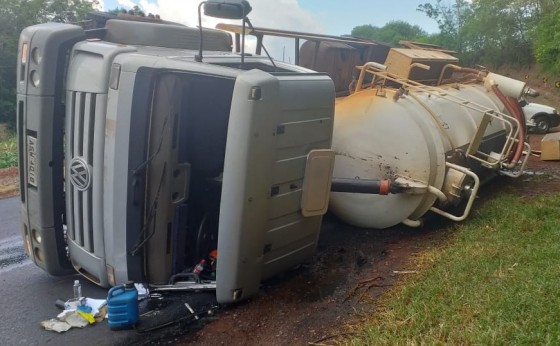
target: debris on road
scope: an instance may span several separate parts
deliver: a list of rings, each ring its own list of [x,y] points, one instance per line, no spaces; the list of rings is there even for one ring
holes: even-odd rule
[[[55,318],[56,319],[53,319],[41,322],[40,324],[45,330],[58,332],[59,333],[65,332],[73,327],[72,326],[66,322],[62,321],[61,321]]]
[[[61,304],[61,300],[57,300],[55,304],[58,307],[63,307],[64,309],[57,317],[49,320],[43,321],[39,324],[46,330],[61,333],[73,328],[83,328],[90,324],[103,321],[106,315],[106,301],[103,299],[82,298],[78,300],[72,299]]]

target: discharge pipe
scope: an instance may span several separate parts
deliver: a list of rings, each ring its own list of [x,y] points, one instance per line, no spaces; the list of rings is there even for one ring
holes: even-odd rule
[[[401,193],[404,189],[399,185],[393,183],[389,180],[358,179],[338,178],[332,178],[331,192],[361,193],[366,194],[372,194],[387,195],[390,193]]]

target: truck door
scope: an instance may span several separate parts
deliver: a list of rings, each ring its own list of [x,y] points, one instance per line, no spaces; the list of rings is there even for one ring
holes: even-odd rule
[[[319,74],[270,74],[256,69],[242,73],[236,80],[229,120],[221,199],[218,240],[217,287],[217,300],[222,303],[238,301],[257,293],[261,281],[298,264],[312,256],[316,247],[321,223],[322,215],[305,217],[301,210],[301,204],[304,179],[309,153],[316,149],[329,149],[331,144],[334,109],[334,86],[329,77]]]

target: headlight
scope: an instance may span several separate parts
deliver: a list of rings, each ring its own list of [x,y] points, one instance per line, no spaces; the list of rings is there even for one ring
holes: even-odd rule
[[[40,52],[38,47],[36,47],[32,49],[31,56],[32,60],[35,64],[39,65],[42,59]]]
[[[35,70],[32,70],[30,74],[30,78],[31,82],[34,87],[38,87],[40,83],[39,73]]]

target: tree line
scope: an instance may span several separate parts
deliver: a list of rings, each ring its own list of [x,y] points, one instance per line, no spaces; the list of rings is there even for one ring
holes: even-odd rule
[[[548,72],[560,74],[560,0],[455,0],[451,1],[437,0],[419,5],[416,9],[437,22],[440,31],[434,34],[429,34],[416,25],[401,21],[390,22],[382,27],[363,25],[355,27],[352,31],[352,35],[371,39],[397,45],[399,40],[409,40],[436,44],[442,47],[456,51],[463,65],[473,65],[477,64],[494,66],[509,65],[527,66],[537,62]]]
[[[7,123],[13,130],[16,119],[16,74],[19,33],[27,26],[47,22],[76,22],[82,20],[88,12],[92,11],[98,1],[78,0],[0,0],[0,123]]]

